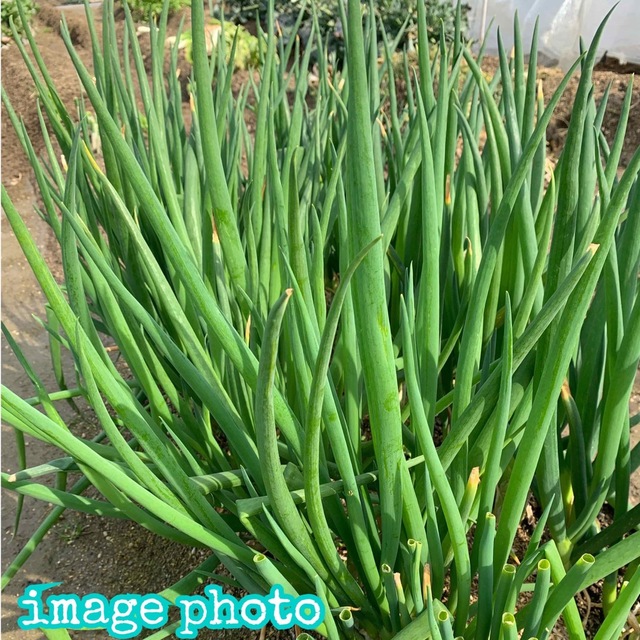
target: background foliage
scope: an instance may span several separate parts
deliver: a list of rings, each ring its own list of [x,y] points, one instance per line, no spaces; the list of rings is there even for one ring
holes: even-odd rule
[[[136,18],[146,20],[151,15],[157,18],[161,14],[163,7],[163,0],[128,0],[128,5]],[[169,11],[172,13],[186,7],[190,6],[190,0],[169,0]]]
[[[305,16],[300,31],[302,38],[310,32],[312,11],[316,10],[322,35],[328,37],[330,43],[334,46],[338,45],[343,37],[343,26],[340,19],[339,0],[293,0],[289,1],[275,0],[275,14],[282,26],[285,33],[292,28],[301,9],[306,6]],[[415,39],[417,35],[417,3],[413,0],[379,0],[374,3],[376,16],[379,22],[379,28],[384,29],[390,40],[394,40],[399,34],[406,22],[406,32],[399,42],[404,43],[408,37]],[[446,38],[451,41],[454,37],[456,8],[454,3],[449,0],[427,0],[425,6],[429,37],[432,42],[437,42],[441,34],[441,23]],[[254,20],[258,14],[262,20],[267,16],[268,0],[225,0],[224,7],[225,14],[241,21]],[[463,19],[462,32],[466,32],[466,15],[468,7],[463,3]]]
[[[12,36],[10,21],[12,19],[20,34],[24,32],[22,28],[18,10],[17,3],[21,2],[25,15],[28,19],[38,10],[34,0],[3,0],[0,4],[0,13],[3,35]]]

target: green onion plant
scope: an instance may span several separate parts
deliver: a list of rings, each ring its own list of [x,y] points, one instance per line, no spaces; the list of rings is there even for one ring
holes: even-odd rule
[[[75,365],[75,380],[57,376],[59,389],[46,389],[6,330],[7,337],[35,387],[32,399],[2,387],[3,416],[21,442],[26,434],[59,447],[58,459],[2,476],[2,486],[56,505],[33,538],[38,542],[65,509],[133,520],[162,536],[211,551],[207,564],[167,591],[169,597],[190,592],[220,561],[247,592],[263,593],[280,583],[292,594],[316,593],[327,605],[327,618],[317,632],[328,637],[412,640],[548,638],[561,615],[571,638],[586,638],[574,595],[603,579],[606,603],[599,639],[617,639],[640,592],[640,510],[629,503],[629,477],[640,461],[637,445],[631,448],[629,400],[640,356],[640,149],[624,168],[619,165],[632,98],[631,82],[612,142],[601,133],[608,100],[595,101],[592,74],[602,27],[546,103],[537,76],[537,43],[523,44],[516,19],[513,56],[499,43],[499,68],[491,79],[459,32],[430,56],[424,0],[418,0],[418,64],[393,64],[396,45],[356,0],[341,5],[347,58],[339,69],[315,27],[304,51],[297,38],[277,39],[272,5],[262,38],[260,69],[237,94],[231,90],[234,50],[206,55],[204,3],[193,0],[191,110],[182,110],[175,46],[164,66],[168,3],[151,30],[151,71],[146,70],[128,7],[119,48],[112,0],[104,0],[101,36],[86,6],[93,48],[93,69],[84,66],[64,25],[61,32],[85,93],[74,114],[64,107],[21,10],[26,43],[15,37],[36,86],[46,153],[40,158],[4,91],[3,102],[32,166],[41,196],[40,213],[60,245],[65,281],[56,282],[4,187],[1,206],[48,300],[45,320],[55,372],[65,352]],[[545,132],[574,73],[580,78],[563,151],[554,167],[547,159]],[[81,396],[94,411],[102,432],[91,441],[78,435],[61,419],[57,405]],[[538,522],[524,549],[514,547],[523,511],[535,495]],[[102,147],[94,152],[87,111],[94,112]],[[30,555],[27,549],[7,568],[4,586]],[[308,71],[312,50],[318,61],[318,82],[311,84]],[[613,520],[602,529],[597,517],[606,506]],[[109,344],[115,345],[126,368],[113,363]],[[255,115],[255,133],[246,124],[249,110]],[[83,495],[91,484],[101,497]]]

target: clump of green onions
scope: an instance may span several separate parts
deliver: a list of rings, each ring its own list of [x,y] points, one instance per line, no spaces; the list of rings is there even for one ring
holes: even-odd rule
[[[6,110],[30,159],[42,198],[41,213],[61,246],[65,284],[56,283],[4,188],[1,204],[48,301],[46,322],[56,372],[64,349],[73,358],[78,382],[58,377],[59,389],[46,389],[23,357],[36,394],[26,400],[3,387],[3,415],[20,440],[26,434],[60,447],[61,458],[2,477],[3,486],[57,506],[34,536],[39,540],[66,508],[133,520],[164,537],[212,550],[205,571],[222,562],[242,588],[258,594],[280,583],[294,594],[317,593],[330,613],[319,631],[332,640],[360,635],[403,640],[545,638],[561,615],[572,638],[586,638],[574,595],[603,579],[604,621],[597,640],[617,638],[640,591],[640,509],[629,505],[629,477],[640,463],[638,445],[631,449],[629,400],[640,355],[640,189],[640,150],[622,171],[619,165],[632,98],[631,82],[612,143],[601,134],[608,94],[595,102],[592,77],[600,31],[546,105],[536,76],[537,43],[525,50],[516,22],[514,55],[507,56],[499,39],[500,67],[491,80],[458,32],[449,47],[442,37],[434,59],[430,57],[423,0],[418,0],[418,66],[392,64],[395,47],[357,0],[341,8],[347,55],[340,70],[315,29],[304,52],[295,37],[285,46],[276,36],[271,8],[259,74],[234,96],[231,83],[233,62],[222,48],[207,58],[202,2],[192,2],[193,60],[191,118],[183,115],[175,46],[164,73],[167,8],[151,32],[151,72],[147,74],[129,10],[119,51],[111,0],[105,0],[101,39],[86,7],[93,46],[93,71],[84,67],[63,25],[62,35],[98,124],[102,152],[94,157],[84,101],[72,115],[61,102],[23,15],[30,52],[16,37],[38,92],[46,156],[39,157],[4,92]],[[568,81],[581,72],[563,153],[550,173],[544,135]],[[94,441],[81,438],[62,421],[55,404],[81,396],[91,405],[103,431]],[[524,554],[512,548],[531,490],[543,508]],[[124,378],[103,345],[115,343],[131,377]],[[167,592],[172,597],[195,588],[198,570]],[[596,518],[606,502],[613,510],[613,522],[601,531]],[[5,585],[30,555],[25,550],[2,577]],[[308,71],[312,51],[318,61],[318,82],[310,87]],[[250,132],[244,115],[255,112],[255,135]],[[82,496],[89,485],[96,487],[102,498]],[[55,487],[39,482],[55,473]]]

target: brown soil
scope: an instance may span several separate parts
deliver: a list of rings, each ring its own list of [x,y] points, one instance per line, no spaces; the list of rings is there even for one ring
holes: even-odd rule
[[[607,110],[603,126],[603,130],[608,142],[612,142],[616,132],[621,111],[629,82],[633,82],[633,99],[621,159],[621,165],[626,166],[634,153],[640,146],[640,110],[637,97],[640,92],[640,78],[632,75],[623,75],[614,71],[604,70],[595,70],[594,75],[595,97],[597,104],[610,84],[611,86]],[[573,100],[578,84],[578,78],[574,77],[571,81],[560,102],[556,115],[547,135],[550,149],[553,153],[558,153],[562,149],[573,107]],[[543,69],[540,74],[543,84],[543,89],[546,101],[551,97],[563,78],[562,72],[557,69]]]
[[[68,512],[50,532],[2,595],[2,633],[7,640],[28,640],[42,637],[40,633],[17,631],[17,598],[29,583],[63,581],[65,592],[85,593],[96,592],[111,596],[123,592],[150,593],[162,590],[196,567],[204,558],[202,550],[187,549],[159,538],[131,522],[93,518]],[[2,226],[2,312],[4,321],[47,386],[54,386],[45,334],[31,314],[43,317],[44,298],[6,221]],[[33,234],[39,248],[57,275],[61,272],[56,245],[33,209],[38,203],[31,169],[3,109],[2,130],[2,181]],[[34,23],[38,44],[63,101],[70,107],[76,97],[82,95],[80,84],[59,34],[60,8],[42,2]],[[33,84],[16,45],[12,43],[2,49],[4,86],[38,153],[44,152]],[[51,508],[27,497],[17,535],[12,534],[16,505],[16,495],[3,490],[2,513],[2,571],[28,540]],[[608,140],[614,134],[627,83],[633,76],[621,75],[620,70],[605,68],[595,72],[596,97],[600,97],[608,83],[612,83],[609,112],[604,127]],[[33,389],[3,337],[2,343],[3,383],[22,396],[32,396]],[[85,64],[91,65],[90,43],[82,8],[64,10],[72,40]],[[549,130],[549,147],[555,151],[561,145],[570,114],[577,81],[573,80],[561,103],[557,116]],[[640,110],[634,101],[623,157],[625,164],[640,143]],[[11,473],[16,459],[16,447],[11,429],[2,426],[2,469]],[[35,465],[55,457],[55,451],[41,442],[27,439],[28,464]],[[93,428],[89,414],[76,415],[66,406],[62,411],[64,418],[75,423],[76,428],[90,432]],[[547,98],[563,76],[557,69],[540,69]],[[199,636],[222,638],[259,637],[259,632],[226,632]],[[631,490],[634,503],[640,501],[639,479],[637,473]],[[269,637],[292,638],[292,632],[272,632]],[[635,413],[640,403],[640,388],[637,384],[634,395]],[[107,638],[106,633],[91,632],[91,638]],[[76,632],[73,636],[86,638],[88,634]],[[633,441],[638,440],[638,428]]]
[[[640,93],[640,77],[632,75],[634,67],[630,65],[616,65],[610,58],[608,61],[598,64],[593,72],[594,94],[597,105],[605,92],[607,86],[611,85],[607,109],[603,123],[603,132],[610,145],[614,138],[629,82],[633,82],[633,96],[621,159],[621,166],[626,166],[634,153],[640,146],[640,106],[638,101]],[[552,156],[558,156],[563,146],[573,107],[580,75],[574,74],[560,100],[547,132],[548,149]],[[556,67],[538,67],[538,78],[542,83],[545,104],[548,103],[565,76],[564,72]],[[491,78],[499,69],[499,62],[497,58],[488,57],[483,60],[482,68]]]

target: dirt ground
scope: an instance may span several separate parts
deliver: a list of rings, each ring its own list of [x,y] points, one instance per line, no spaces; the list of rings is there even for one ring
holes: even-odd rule
[[[126,521],[101,520],[69,512],[60,520],[2,595],[2,634],[6,640],[28,640],[41,638],[40,633],[16,630],[16,619],[19,614],[15,599],[29,583],[64,581],[65,591],[78,593],[97,592],[110,596],[125,592],[151,593],[161,590],[181,578],[204,559],[201,551],[188,549],[160,539],[138,526]],[[44,299],[7,222],[2,220],[2,317],[47,387],[55,387],[45,333],[31,315],[43,316]],[[7,117],[2,118],[2,181],[33,234],[40,250],[58,275],[62,272],[52,237],[33,208],[38,202],[34,188],[34,178]],[[35,21],[38,43],[64,101],[70,105],[80,93],[80,86],[58,31],[60,8],[43,3]],[[38,153],[43,150],[32,83],[16,46],[11,44],[2,48],[3,84],[15,109],[22,118]],[[2,502],[2,571],[27,541],[50,509],[42,503],[26,498],[18,535],[11,535],[16,503],[16,494],[4,491]],[[604,127],[609,140],[615,129],[626,86],[633,76],[604,68],[595,73],[596,98],[600,97],[608,84],[612,83],[609,112]],[[33,395],[33,388],[3,338],[2,343],[2,382],[23,397]],[[561,145],[571,112],[573,95],[577,83],[574,79],[560,106],[557,116],[549,130],[549,148],[555,152]],[[90,65],[91,55],[82,9],[65,9],[74,41],[83,60]],[[640,143],[640,109],[636,97],[623,154],[625,164]],[[12,431],[2,426],[2,470],[12,472],[16,457],[16,448]],[[27,441],[28,464],[34,465],[56,457],[53,449],[37,441]],[[563,75],[556,69],[545,69],[541,71],[545,94],[549,96]],[[75,415],[69,407],[62,409],[64,417],[90,432],[92,427],[90,414]],[[640,501],[639,477],[636,473],[632,497],[635,504]],[[633,401],[636,413],[640,406],[640,385],[636,384]],[[243,632],[242,637],[259,637],[259,632]],[[636,95],[640,95],[640,79],[635,78]],[[108,637],[92,631],[91,638]],[[233,636],[217,633],[216,638]],[[75,637],[88,638],[85,632]]]

